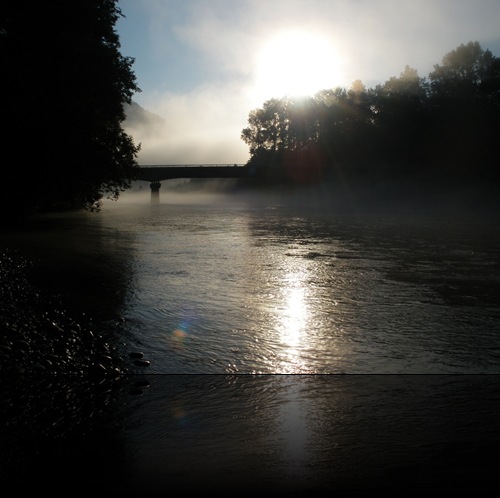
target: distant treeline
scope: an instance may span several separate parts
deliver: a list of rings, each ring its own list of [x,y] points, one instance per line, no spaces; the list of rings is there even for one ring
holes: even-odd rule
[[[417,183],[452,188],[455,184],[488,183],[499,181],[500,93],[500,60],[488,50],[483,50],[478,42],[469,42],[448,53],[426,78],[419,77],[416,69],[406,66],[401,74],[369,90],[358,79],[349,90],[341,88],[320,91],[315,96],[298,98],[288,97],[270,99],[249,114],[248,127],[242,130],[241,138],[249,147],[251,156],[248,164],[254,172],[255,178],[264,183],[310,182],[327,178],[343,182],[403,184]]]

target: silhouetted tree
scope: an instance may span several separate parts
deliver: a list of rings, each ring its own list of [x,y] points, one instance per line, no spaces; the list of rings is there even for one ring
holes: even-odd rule
[[[278,99],[274,98],[264,102],[263,107],[250,112],[248,120],[249,126],[242,131],[241,137],[245,143],[249,145],[251,154],[255,154],[261,149],[270,150],[275,152],[283,149],[287,147],[289,139],[289,132],[288,128],[289,122],[287,115],[289,102],[286,98]]]
[[[242,130],[241,137],[250,147],[251,159],[249,164],[255,172],[256,177],[277,182],[300,181],[309,181],[318,177],[323,166],[318,163],[321,156],[318,144],[319,138],[318,114],[315,100],[311,98],[297,98],[285,97],[280,99],[271,99],[265,102],[262,108],[251,111],[248,120],[249,126]]]
[[[500,130],[500,59],[494,57],[489,50],[484,51],[478,42],[469,42],[448,53],[443,57],[441,65],[436,65],[430,74],[432,119],[428,121],[432,134],[435,138],[432,151],[435,161],[441,164],[441,172],[448,177],[463,180],[485,175],[495,178],[498,174],[493,166],[498,160],[498,134]]]
[[[498,135],[500,131],[500,60],[481,48],[477,42],[470,42],[445,55],[441,65],[435,65],[428,79],[420,77],[416,69],[406,66],[399,77],[393,77],[372,89],[367,89],[360,80],[355,80],[349,90],[340,88],[322,90],[313,97],[297,99],[272,99],[265,102],[263,108],[253,110],[249,117],[249,127],[243,130],[242,138],[250,147],[251,158],[249,162],[263,178],[273,180],[285,177],[293,170],[295,178],[323,178],[326,167],[331,178],[340,177],[353,183],[381,182],[408,186],[418,184],[452,186],[458,182],[489,182],[499,179],[498,158]],[[303,174],[308,167],[312,174]]]
[[[124,105],[131,102],[133,93],[139,91],[132,68],[133,58],[121,56],[119,38],[114,26],[121,14],[116,0],[54,0],[50,2],[30,2],[23,0],[3,0],[0,6],[0,39],[2,115],[4,133],[2,143],[4,189],[0,200],[3,210],[17,211],[22,206],[29,210],[86,208],[96,208],[104,195],[117,198],[120,192],[129,187],[137,168],[136,156],[139,148],[120,126],[125,119]]]
[[[406,66],[404,70],[399,77],[392,77],[383,84],[376,87],[371,93],[377,131],[377,150],[376,155],[384,164],[389,165],[393,175],[404,175],[409,173],[408,168],[415,165],[421,165],[426,152],[426,128],[428,124],[428,116],[426,112],[428,93],[428,86],[425,78],[420,78],[416,69]]]
[[[481,96],[484,83],[492,77],[492,67],[495,63],[495,58],[489,50],[484,51],[477,41],[461,45],[456,49],[448,53],[443,57],[441,65],[438,64],[434,65],[434,69],[429,75],[431,86],[433,93],[442,99],[449,98],[460,99],[466,101]]]
[[[336,175],[341,174],[345,178],[349,177],[366,175],[371,166],[375,162],[373,146],[375,135],[374,110],[370,100],[370,95],[361,81],[356,79],[349,90],[340,88],[318,92],[315,97],[319,114],[319,140],[327,157],[327,164],[330,170]]]

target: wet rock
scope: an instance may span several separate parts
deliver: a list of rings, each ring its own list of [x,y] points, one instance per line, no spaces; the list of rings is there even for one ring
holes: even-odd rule
[[[145,367],[150,366],[150,361],[141,359],[138,359],[134,360],[134,362],[135,365]]]
[[[132,358],[139,359],[143,358],[144,354],[141,352],[131,352],[130,354],[129,352],[129,357]]]
[[[143,388],[148,387],[150,386],[150,382],[146,380],[142,380],[134,383],[134,387]]]

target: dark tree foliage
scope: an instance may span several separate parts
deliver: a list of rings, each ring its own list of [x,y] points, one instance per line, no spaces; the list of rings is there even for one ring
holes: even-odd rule
[[[116,0],[54,0],[50,2],[30,2],[23,0],[3,0],[0,5],[1,111],[4,132],[2,136],[2,212],[18,213],[22,210],[31,211],[61,209],[98,208],[102,197],[118,198],[120,192],[129,187],[137,168],[136,158],[139,148],[123,130],[121,124],[125,120],[124,105],[131,102],[132,95],[139,90],[132,68],[133,58],[121,56],[119,38],[115,30],[115,24],[121,14]]]
[[[392,77],[381,85],[368,89],[357,79],[349,90],[340,88],[323,90],[308,99],[281,98],[269,100],[249,114],[248,127],[242,130],[241,139],[249,145],[251,157],[249,164],[262,180],[294,182],[327,177],[365,184],[390,183],[397,185],[423,184],[441,187],[475,183],[490,184],[500,179],[498,167],[498,138],[500,130],[500,61],[476,42],[470,42],[445,55],[428,78],[421,78],[415,69],[406,66],[399,77]],[[295,175],[289,175],[289,163],[294,163]],[[297,168],[310,171],[298,175]]]
[[[474,176],[480,176],[487,182],[498,178],[498,138],[500,131],[500,59],[494,57],[489,50],[484,51],[477,42],[470,42],[443,56],[441,65],[434,65],[434,71],[429,74],[431,92],[429,101],[430,113],[433,119],[428,123],[431,139],[429,144],[433,153],[434,163],[440,163],[443,167],[441,173],[448,177],[452,174],[455,180],[467,180]]]

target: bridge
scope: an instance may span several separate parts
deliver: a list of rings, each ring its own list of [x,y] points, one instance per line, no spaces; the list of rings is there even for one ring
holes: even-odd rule
[[[249,168],[241,164],[196,164],[180,165],[140,165],[140,169],[136,179],[150,182],[152,201],[159,200],[159,191],[161,187],[161,181],[172,179],[189,178],[245,178],[249,176]]]
[[[231,164],[216,164],[194,165],[141,165],[137,180],[142,180],[152,182],[160,182],[164,180],[180,178],[243,178],[248,176],[248,169],[245,165]]]

